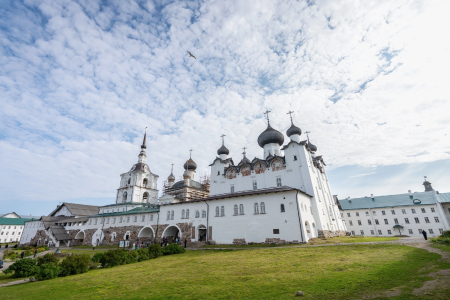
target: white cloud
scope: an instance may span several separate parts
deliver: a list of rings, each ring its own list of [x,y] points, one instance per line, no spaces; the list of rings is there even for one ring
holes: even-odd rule
[[[450,22],[445,14],[450,9],[448,1],[415,1],[339,2],[319,1],[309,7],[306,2],[242,1],[228,2],[172,3],[121,1],[107,5],[98,1],[28,1],[22,4],[13,0],[0,13],[0,89],[2,109],[0,113],[0,184],[6,200],[23,198],[41,200],[114,196],[120,173],[127,171],[136,160],[143,129],[149,127],[149,167],[163,179],[169,174],[170,164],[176,163],[178,176],[191,148],[200,169],[206,170],[220,144],[220,134],[227,134],[226,143],[235,160],[239,160],[242,147],[247,146],[248,157],[261,156],[262,151],[256,143],[257,135],[265,129],[262,111],[272,109],[271,124],[284,132],[290,124],[286,112],[294,109],[296,125],[312,132],[311,137],[328,164],[333,167],[349,165],[372,166],[429,162],[449,158],[450,141],[447,137],[450,103],[446,72],[450,67],[450,42],[445,37]],[[187,49],[196,55],[197,60],[187,57]],[[13,178],[26,178],[26,185]]]

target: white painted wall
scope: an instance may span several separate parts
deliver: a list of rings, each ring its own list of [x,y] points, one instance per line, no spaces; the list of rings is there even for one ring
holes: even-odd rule
[[[4,225],[0,224],[0,243],[16,242],[20,240],[23,230],[24,225]]]

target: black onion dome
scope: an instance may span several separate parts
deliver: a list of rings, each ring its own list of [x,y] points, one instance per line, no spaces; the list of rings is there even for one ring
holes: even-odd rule
[[[184,169],[187,170],[191,170],[195,171],[197,167],[197,164],[190,158],[184,165]]]
[[[317,151],[317,147],[311,143],[309,141],[308,143],[308,147],[311,151],[316,152]]]
[[[168,181],[174,181],[175,179],[175,177],[172,172],[168,177]]]
[[[223,154],[227,155],[229,154],[229,150],[223,145],[217,150],[217,154],[219,155]]]
[[[286,131],[286,134],[289,138],[292,135],[296,134],[301,135],[302,132],[301,129],[293,124],[292,124],[290,128]]]
[[[282,133],[272,128],[269,124],[266,130],[260,134],[258,138],[258,142],[259,146],[263,148],[266,144],[275,143],[279,144],[281,146],[284,142],[284,137]]]

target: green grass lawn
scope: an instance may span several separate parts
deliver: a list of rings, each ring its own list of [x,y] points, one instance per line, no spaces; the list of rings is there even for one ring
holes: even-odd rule
[[[67,249],[61,250],[64,253],[81,254],[88,254],[91,256],[92,256],[96,253],[103,252],[110,250],[111,249],[100,249],[92,250],[92,248],[88,249],[71,249],[65,250]]]
[[[430,246],[439,249],[443,251],[450,252],[450,245],[447,245],[435,243],[431,243]]]
[[[94,248],[96,249],[110,249],[119,248],[118,245],[102,245],[104,246],[98,246]],[[71,248],[74,249],[91,249],[91,251],[93,247],[91,246],[85,245],[81,245],[79,246],[75,246]]]
[[[383,291],[400,286],[404,297],[408,298],[413,288],[421,286],[423,282],[430,279],[425,275],[440,268],[450,268],[450,265],[440,261],[440,255],[421,249],[406,246],[381,244],[379,245],[357,245],[333,247],[313,247],[252,249],[247,251],[216,250],[212,251],[188,251],[184,254],[167,256],[139,263],[115,267],[110,269],[98,269],[84,274],[40,282],[29,283],[2,288],[0,299],[144,299],[150,298],[159,299],[275,299],[292,298],[298,289],[304,292],[307,299],[345,299],[376,295]]]
[[[294,246],[315,245],[322,244],[345,243],[371,242],[394,241],[400,239],[397,237],[351,237],[353,238],[347,236],[343,237],[338,237],[322,239],[319,238],[310,240],[310,242],[306,244],[283,244],[279,245],[267,244],[240,245],[205,245],[200,248],[242,248],[265,247],[285,247]]]

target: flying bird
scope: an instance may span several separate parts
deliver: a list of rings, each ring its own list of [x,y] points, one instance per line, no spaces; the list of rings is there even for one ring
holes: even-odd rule
[[[186,51],[189,53],[189,57],[193,57],[195,60],[196,58],[192,53],[188,51]]]

